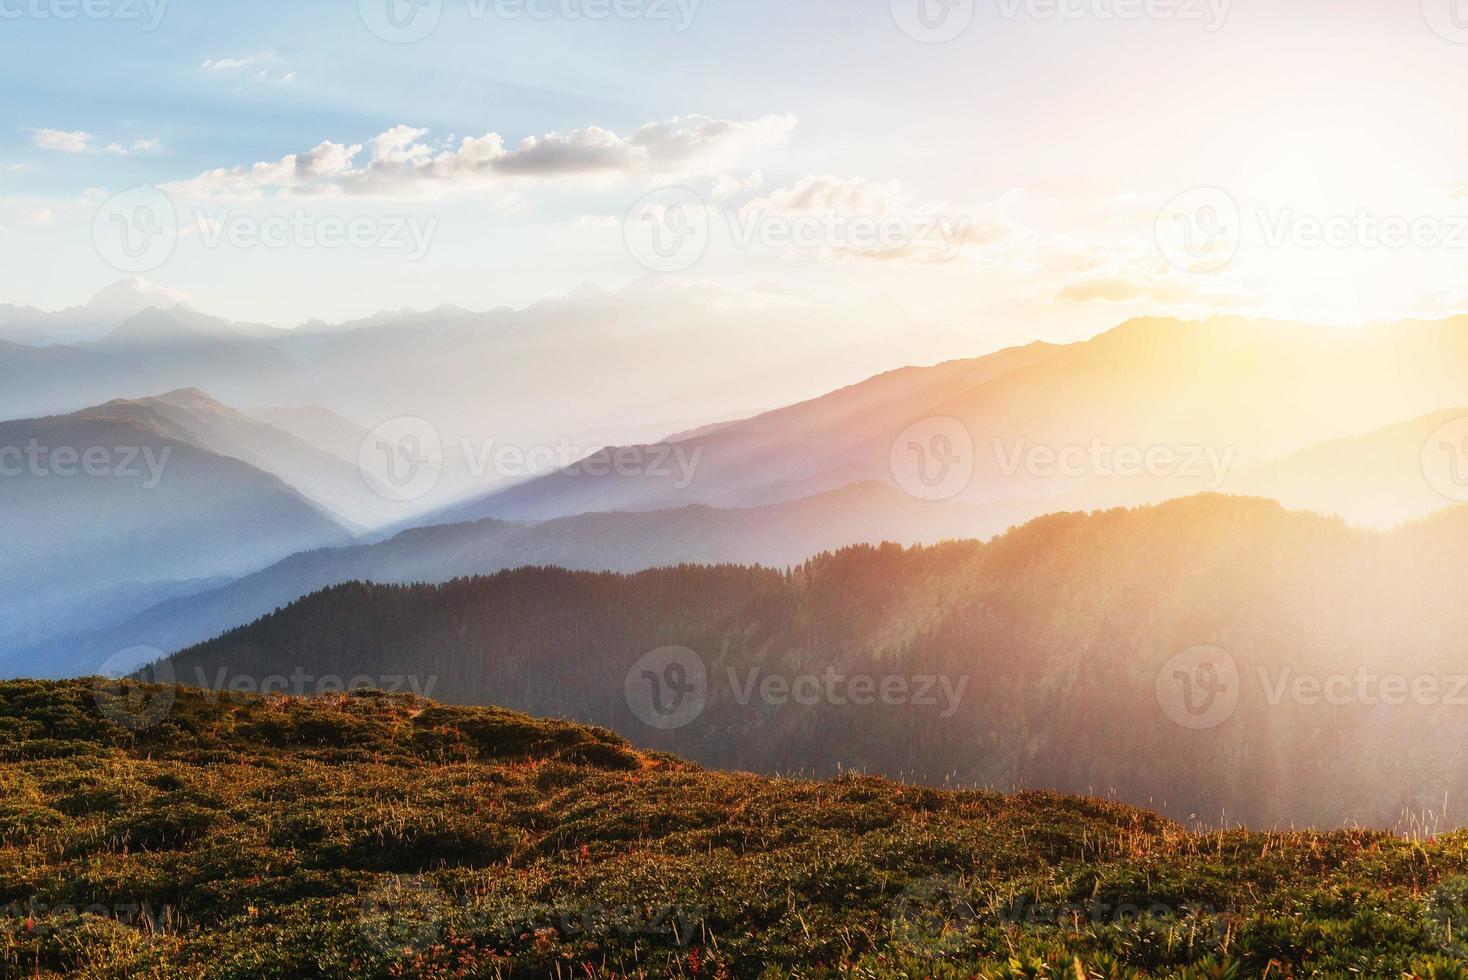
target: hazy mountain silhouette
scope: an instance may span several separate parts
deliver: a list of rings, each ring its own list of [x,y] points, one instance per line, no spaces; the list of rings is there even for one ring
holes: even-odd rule
[[[184,422],[201,419],[162,401],[150,403],[117,403],[66,416],[0,423],[0,538],[6,542],[0,564],[0,618],[5,622],[6,646],[122,616],[184,587],[172,583],[246,574],[301,549],[347,543],[352,535],[327,512],[273,474],[214,450]],[[92,610],[87,619],[75,618],[82,609]]]
[[[645,281],[616,292],[584,289],[523,308],[474,312],[447,305],[427,312],[397,310],[338,325],[312,321],[288,331],[208,317],[190,308],[146,309],[114,318],[77,363],[76,348],[42,348],[28,372],[10,372],[0,352],[0,417],[69,412],[116,398],[133,398],[194,386],[233,406],[316,404],[371,428],[402,415],[422,418],[437,428],[449,452],[461,455],[460,439],[529,448],[569,440],[583,453],[607,444],[664,438],[670,418],[680,430],[756,406],[777,405],[820,393],[887,367],[893,358],[890,329],[903,327],[908,357],[937,358],[930,351],[961,349],[967,335],[956,329],[904,323],[898,314],[880,330],[851,326],[834,348],[825,332],[808,330],[813,316],[837,314],[806,300],[726,289],[708,284]],[[525,475],[487,473],[483,490]]]
[[[1134,320],[1092,340],[1062,347],[1033,345],[972,360],[895,372],[797,406],[678,437],[677,445],[702,457],[691,485],[617,475],[589,478],[582,472],[551,474],[450,508],[440,519],[542,519],[594,509],[641,509],[686,503],[772,502],[864,480],[894,481],[893,446],[909,426],[931,418],[953,419],[972,442],[973,474],[958,496],[970,501],[1033,501],[1032,515],[1055,509],[1123,505],[1224,488],[1229,474],[1326,440],[1353,435],[1460,403],[1468,384],[1468,319],[1390,325],[1354,332],[1284,323],[1218,317],[1198,324],[1156,319]],[[1093,447],[1144,454],[1156,449],[1172,452],[1180,470],[1196,449],[1210,451],[1227,468],[1199,466],[1196,475],[1124,478],[1085,467],[1074,473],[1056,472],[1051,454]],[[1051,465],[1043,470],[1030,462],[1049,458]]]
[[[0,340],[39,346],[80,343],[99,340],[116,329],[120,323],[151,308],[166,310],[187,305],[182,295],[135,278],[120,281],[99,291],[86,304],[52,312],[6,304],[0,305]]]
[[[821,557],[795,570],[687,567],[621,575],[526,569],[431,588],[345,584],[175,657],[171,667],[184,682],[293,673],[433,678],[438,698],[499,704],[611,726],[642,744],[681,751],[716,767],[828,773],[843,765],[927,779],[1109,793],[1171,812],[1260,824],[1395,824],[1404,809],[1439,811],[1468,792],[1459,752],[1468,727],[1460,702],[1468,696],[1459,640],[1467,629],[1468,507],[1384,535],[1253,499],[1203,495],[1146,509],[1048,516],[986,543],[964,542],[917,550],[860,547]],[[706,706],[683,726],[659,731],[640,718],[626,693],[630,671],[645,654],[669,646],[688,648],[707,667]],[[1198,730],[1175,723],[1168,707],[1196,706],[1197,692],[1178,688],[1176,655],[1202,645],[1222,649],[1238,671],[1217,693],[1228,710]],[[933,701],[851,702],[784,686],[780,697],[763,694],[765,679],[825,675],[881,679],[937,677],[949,685],[924,688]],[[1419,703],[1381,685],[1388,676],[1435,682],[1436,702]],[[1362,673],[1379,679],[1365,694],[1335,704],[1320,692],[1353,692]]]
[[[1229,489],[1276,499],[1288,506],[1339,515],[1364,526],[1387,527],[1426,516],[1452,502],[1441,487],[1434,486],[1432,476],[1451,481],[1451,474],[1440,458],[1445,451],[1457,452],[1459,447],[1431,446],[1430,439],[1451,423],[1468,418],[1468,408],[1453,408],[1353,437],[1321,443],[1276,460],[1267,461],[1240,473]],[[1458,438],[1468,435],[1468,425]],[[1462,492],[1468,497],[1468,484]]]
[[[351,461],[315,446],[294,435],[220,403],[199,389],[185,389],[145,399],[113,401],[84,413],[89,417],[137,421],[208,451],[238,459],[279,478],[326,509],[342,523],[361,530],[376,527],[401,517],[401,509],[382,491],[373,489],[373,476],[360,470],[353,455]]]
[[[970,506],[919,502],[873,483],[781,505],[746,509],[717,509],[701,506],[634,514],[587,514],[531,526],[490,520],[464,525],[433,526],[402,533],[384,542],[296,554],[265,570],[211,590],[168,601],[116,627],[55,641],[43,651],[49,674],[87,673],[115,650],[144,645],[167,651],[196,643],[250,621],[326,586],[358,580],[392,583],[440,582],[517,567],[554,565],[572,569],[630,571],[684,563],[744,563],[783,567],[801,562],[818,553],[856,543],[892,541],[913,544],[990,535],[1010,524],[1013,516]]]

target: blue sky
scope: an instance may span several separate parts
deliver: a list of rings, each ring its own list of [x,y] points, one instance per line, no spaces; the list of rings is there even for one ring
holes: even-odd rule
[[[1120,17],[1115,6],[1144,0],[1057,0],[1070,15],[1054,17],[1045,0],[982,0],[956,40],[927,44],[901,30],[902,5],[940,0],[669,0],[626,0],[653,13],[624,19],[577,16],[580,0],[527,0],[554,17],[473,16],[473,0],[443,0],[436,29],[416,43],[389,43],[367,29],[376,3],[260,0],[171,0],[152,31],[146,0],[91,0],[106,17],[59,19],[54,12],[81,0],[0,0],[0,80],[11,95],[0,109],[0,259],[11,272],[0,300],[59,308],[124,275],[95,248],[92,217],[111,195],[135,187],[163,186],[181,211],[179,247],[145,276],[223,314],[289,325],[312,316],[341,319],[405,305],[520,306],[588,281],[616,289],[649,273],[627,250],[622,224],[634,202],[662,186],[686,186],[707,201],[720,230],[737,214],[773,215],[786,222],[857,213],[904,217],[919,227],[941,215],[974,230],[951,263],[915,249],[853,250],[838,229],[813,246],[736,246],[717,230],[697,265],[674,272],[745,289],[898,302],[917,317],[983,325],[984,336],[1073,336],[1141,312],[1281,314],[1341,321],[1456,311],[1465,257],[1449,244],[1386,257],[1371,249],[1256,248],[1206,276],[1165,264],[1153,227],[1165,202],[1196,187],[1223,187],[1255,225],[1290,208],[1325,219],[1365,206],[1378,215],[1451,219],[1462,207],[1464,138],[1453,120],[1468,69],[1468,48],[1427,0],[1391,4],[1354,0],[1145,0],[1170,15]],[[200,227],[283,217],[303,210],[311,216],[409,218],[434,225],[432,248],[412,261],[383,248],[200,246]],[[408,126],[418,166],[495,133],[509,155],[498,177],[462,173],[384,182],[361,172],[377,135]],[[199,175],[300,155],[326,143],[364,148],[346,178],[306,188],[271,181],[202,190]],[[573,134],[560,163],[515,148]],[[647,156],[634,134],[659,125],[668,147]],[[788,132],[755,123],[790,118]]]

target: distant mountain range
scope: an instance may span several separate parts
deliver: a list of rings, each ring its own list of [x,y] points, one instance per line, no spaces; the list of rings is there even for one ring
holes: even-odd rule
[[[311,321],[288,331],[213,317],[144,282],[128,281],[109,288],[81,309],[54,313],[0,307],[0,343],[31,346],[0,349],[0,419],[68,413],[117,398],[139,398],[184,388],[197,388],[238,407],[318,405],[371,429],[398,416],[420,417],[436,427],[448,452],[460,457],[488,443],[525,449],[568,442],[578,455],[623,442],[661,439],[673,428],[685,429],[749,409],[816,395],[883,369],[891,363],[890,335],[850,329],[834,347],[827,332],[809,329],[818,308],[808,300],[649,279],[616,293],[587,288],[519,310],[469,311],[448,305],[429,311],[399,310],[340,325]],[[957,350],[973,340],[955,330],[913,326],[905,332],[912,357],[932,357],[923,350]],[[521,479],[526,473],[480,473],[484,489]],[[424,509],[449,503],[451,496],[424,501]],[[86,330],[70,328],[77,318],[87,323]]]
[[[1461,456],[1464,467],[1456,478],[1444,453],[1457,449],[1433,444],[1434,434],[1445,440],[1452,426],[1459,440],[1468,437],[1468,406],[1448,409],[1353,437],[1328,441],[1242,471],[1227,486],[1227,490],[1274,498],[1287,506],[1340,515],[1363,526],[1388,527],[1428,515],[1456,499],[1468,500],[1468,452]]]
[[[136,421],[208,451],[242,461],[278,477],[332,514],[337,520],[359,531],[383,525],[402,515],[384,487],[374,487],[374,475],[359,468],[356,460],[360,439],[349,457],[318,447],[278,427],[221,404],[197,389],[186,389],[147,399],[111,402],[85,413],[89,417]],[[291,416],[276,415],[308,426],[312,421],[330,425],[329,419],[304,408]],[[353,430],[341,419],[339,435],[348,436]]]
[[[6,542],[0,567],[0,647],[48,642],[82,624],[105,624],[136,612],[139,606],[188,590],[188,580],[237,577],[299,550],[347,543],[353,536],[331,513],[277,475],[227,453],[228,431],[208,428],[207,421],[234,421],[227,411],[196,393],[182,393],[162,399],[114,403],[66,416],[0,423],[0,538]],[[280,459],[304,464],[304,455],[281,451]],[[267,455],[267,437],[251,448]]]
[[[181,295],[137,279],[130,279],[115,283],[94,295],[86,304],[53,312],[7,304],[0,305],[0,341],[23,345],[41,346],[96,342],[116,330],[123,322],[149,309],[189,309]]]
[[[586,291],[521,311],[389,312],[359,323],[284,331],[210,317],[144,283],[126,281],[79,309],[40,317],[5,310],[11,336],[44,326],[73,344],[0,344],[0,404],[52,404],[91,390],[107,394],[90,408],[0,428],[0,450],[25,446],[140,447],[179,454],[148,493],[122,480],[49,480],[24,473],[0,484],[16,546],[1,558],[0,673],[88,673],[118,649],[141,645],[166,651],[202,641],[319,589],[354,580],[428,584],[528,565],[625,572],[681,563],[789,565],[846,545],[988,537],[1043,514],[1131,506],[1214,491],[1261,496],[1379,528],[1436,512],[1468,496],[1425,471],[1430,443],[1457,424],[1468,383],[1468,318],[1349,331],[1240,319],[1132,321],[1082,344],[1015,347],[977,358],[893,371],[772,412],[706,424],[645,422],[681,418],[696,389],[729,390],[762,371],[758,356],[675,331],[704,315],[709,297],[654,283],[618,295]],[[439,432],[443,474],[423,498],[397,502],[358,462],[376,421],[404,412]],[[574,466],[549,472],[500,467],[498,450],[569,452]],[[1164,463],[1127,474],[1105,470],[1121,454]],[[932,467],[959,477],[938,495],[923,483]],[[659,437],[604,449],[601,439],[640,430]],[[126,317],[91,341],[76,326]],[[760,404],[766,378],[728,404]],[[566,435],[576,425],[596,437],[582,443]],[[530,367],[556,363],[552,378]],[[1468,429],[1461,470],[1468,480]]]
[[[167,666],[181,682],[217,687],[275,677],[413,677],[443,700],[508,706],[612,727],[641,745],[678,751],[717,767],[824,774],[846,767],[939,782],[1106,793],[1182,816],[1263,826],[1395,825],[1406,811],[1460,814],[1468,780],[1460,762],[1468,694],[1459,639],[1468,633],[1468,507],[1383,535],[1258,500],[1202,495],[1138,510],[1047,516],[996,539],[912,550],[860,547],[818,558],[791,571],[726,566],[667,568],[628,576],[530,568],[438,586],[341,585],[174,657]]]
[[[383,542],[305,552],[226,585],[168,600],[126,621],[83,635],[57,639],[13,656],[20,664],[46,663],[48,675],[88,674],[116,650],[144,646],[170,651],[207,639],[328,586],[360,580],[388,583],[433,583],[527,565],[603,571],[634,571],[667,565],[745,563],[781,567],[798,564],[814,555],[858,542],[933,543],[952,539],[990,536],[1012,523],[1012,515],[971,506],[917,501],[878,484],[865,484],[781,505],[743,509],[719,509],[697,506],[652,512],[589,514],[537,524],[520,524],[491,520],[410,530]]]
[[[1349,493],[1308,491],[1315,456],[1262,465],[1325,441],[1349,438],[1461,404],[1468,387],[1468,318],[1377,327],[1353,333],[1294,324],[1219,318],[1200,323],[1135,320],[1089,341],[1066,346],[1032,345],[971,360],[893,372],[800,405],[678,436],[657,451],[699,455],[700,464],[691,483],[637,473],[587,479],[584,466],[554,473],[453,506],[434,518],[446,522],[480,519],[541,520],[594,510],[639,510],[692,502],[726,505],[779,502],[870,479],[902,486],[904,474],[894,470],[894,448],[911,427],[942,423],[973,470],[952,496],[975,503],[1030,501],[1030,513],[1136,504],[1240,485],[1243,490],[1285,478],[1300,494],[1299,503],[1353,509]],[[1401,442],[1388,451],[1373,441],[1358,448],[1389,452],[1392,477],[1409,498],[1390,507],[1376,500],[1352,513],[1417,516],[1454,501],[1426,486],[1412,427],[1384,438]],[[1123,452],[1145,461],[1156,451],[1164,464],[1130,477],[1088,463],[1093,447],[1110,459]],[[1069,455],[1083,462],[1071,471],[1056,463]],[[606,470],[618,450],[607,449],[597,459]]]

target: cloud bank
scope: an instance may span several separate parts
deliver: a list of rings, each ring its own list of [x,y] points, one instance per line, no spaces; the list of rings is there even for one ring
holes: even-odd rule
[[[464,138],[456,145],[429,145],[427,130],[401,124],[363,143],[348,145],[329,141],[280,159],[208,171],[191,179],[165,185],[165,189],[184,198],[257,197],[269,192],[304,195],[333,193],[390,196],[432,196],[459,188],[512,180],[549,180],[595,176],[678,175],[716,172],[730,166],[751,150],[784,142],[798,123],[793,115],[770,115],[749,121],[732,121],[694,115],[645,124],[629,137],[598,127],[528,137],[511,147],[499,133]]]

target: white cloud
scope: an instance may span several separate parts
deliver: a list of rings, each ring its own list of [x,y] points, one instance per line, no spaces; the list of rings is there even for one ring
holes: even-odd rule
[[[585,214],[578,217],[574,223],[575,227],[580,230],[599,231],[618,229],[622,227],[623,220],[615,215],[595,214]]]
[[[134,141],[129,147],[115,142],[107,145],[105,152],[110,155],[129,156],[144,153],[154,153],[161,150],[161,142],[155,139],[142,139]]]
[[[206,71],[217,71],[221,72],[232,71],[250,67],[257,63],[258,59],[253,56],[248,57],[234,58],[206,59],[200,67]]]
[[[43,149],[76,154],[91,152],[93,136],[85,131],[64,131],[44,128],[32,130],[33,145]]]
[[[756,170],[749,177],[742,181],[728,174],[722,174],[716,178],[710,192],[710,196],[717,201],[724,201],[741,194],[757,192],[763,186],[765,178],[762,170]]]
[[[63,131],[51,129],[37,129],[32,131],[33,142],[38,148],[75,154],[102,153],[125,156],[141,153],[158,152],[162,147],[158,139],[138,139],[127,145],[117,142],[109,142],[103,148],[96,147],[94,134],[83,131]]]
[[[322,143],[311,150],[270,161],[213,170],[167,187],[180,196],[198,198],[218,196],[253,197],[271,190],[288,193],[341,193],[391,195],[428,195],[467,185],[479,185],[509,179],[551,179],[595,176],[682,175],[719,172],[751,150],[784,142],[798,122],[792,115],[773,115],[743,122],[688,116],[645,125],[629,138],[599,127],[528,137],[511,148],[499,133],[464,138],[456,145],[424,143],[427,130],[401,124],[361,144]]]
[[[900,182],[875,183],[862,178],[843,179],[838,177],[810,175],[788,187],[775,190],[769,196],[750,202],[747,209],[786,214],[820,214],[829,213],[873,215],[879,217],[913,208],[913,198],[902,192]]]
[[[861,178],[844,178],[828,175],[808,175],[791,185],[773,191],[738,210],[745,223],[774,219],[795,222],[819,222],[825,229],[821,254],[828,258],[927,263],[952,261],[966,248],[994,245],[1008,238],[1015,229],[1003,214],[1009,202],[1006,197],[976,209],[959,209],[943,203],[922,201],[904,191],[899,181],[880,183]],[[867,244],[868,236],[855,233],[860,223],[885,228],[881,244]]]
[[[200,66],[200,70],[214,74],[237,74],[249,71],[255,81],[288,84],[296,80],[298,74],[294,71],[286,71],[281,68],[282,60],[277,54],[271,51],[237,57],[226,57],[214,59],[206,59]]]

